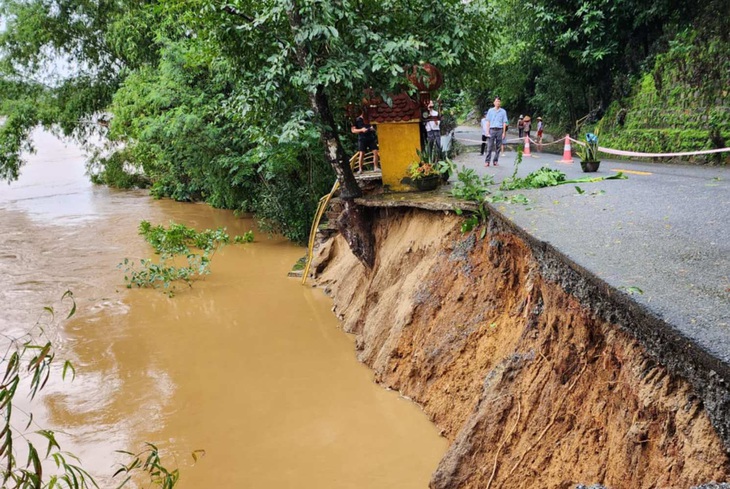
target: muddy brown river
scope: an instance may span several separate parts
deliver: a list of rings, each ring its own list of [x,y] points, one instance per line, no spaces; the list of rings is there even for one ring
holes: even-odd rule
[[[18,183],[0,185],[0,332],[15,336],[42,321],[61,358],[73,361],[78,374],[72,382],[54,375],[41,400],[31,407],[39,425],[57,430],[63,448],[76,454],[104,487],[111,487],[115,463],[126,460],[116,450],[138,451],[148,441],[162,448],[164,465],[181,469],[180,488],[358,488],[425,488],[447,444],[416,405],[374,384],[370,371],[355,360],[353,339],[341,331],[324,294],[285,276],[293,263],[305,253],[302,248],[257,230],[251,220],[235,218],[232,213],[202,205],[150,199],[144,191],[118,191],[90,184],[84,174],[83,156],[77,148],[65,145],[46,133],[36,132],[37,154],[31,155]],[[136,232],[143,218],[157,225],[177,221],[199,229],[225,226],[232,236],[254,228],[256,243],[228,246],[214,256],[211,275],[171,299],[156,290],[126,290],[118,264],[123,258],[151,257],[151,249]],[[79,310],[71,320],[62,321],[69,304],[59,299],[69,288],[74,293]],[[58,310],[54,322],[43,314],[44,305]],[[190,452],[205,449],[205,456],[194,465]]]

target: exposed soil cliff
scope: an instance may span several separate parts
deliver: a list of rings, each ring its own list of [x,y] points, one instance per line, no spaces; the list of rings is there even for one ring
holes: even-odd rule
[[[431,488],[507,488],[518,487],[571,488],[580,483],[600,483],[610,488],[688,488],[699,483],[728,480],[730,459],[701,402],[687,381],[670,375],[623,327],[604,321],[553,282],[545,279],[529,246],[517,236],[492,223],[485,238],[459,232],[460,217],[424,211],[381,210],[376,222],[377,262],[369,274],[338,236],[322,244],[315,262],[319,282],[334,298],[335,310],[346,331],[355,333],[359,359],[374,369],[377,381],[417,401],[452,443],[432,478]]]

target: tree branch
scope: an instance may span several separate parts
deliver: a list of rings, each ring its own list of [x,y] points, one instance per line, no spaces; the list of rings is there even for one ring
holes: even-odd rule
[[[240,11],[229,5],[222,6],[223,11],[227,13],[244,19],[250,24],[254,24],[255,19],[249,15],[245,13]],[[287,45],[283,40],[278,37],[274,36],[274,37],[279,44],[282,49],[285,49]],[[257,25],[253,26],[262,32],[267,33],[271,33],[262,25]]]

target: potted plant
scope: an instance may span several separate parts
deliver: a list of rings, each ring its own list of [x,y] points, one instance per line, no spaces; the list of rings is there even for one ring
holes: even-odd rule
[[[593,133],[586,133],[586,144],[578,149],[578,154],[580,158],[581,167],[584,172],[596,172],[598,169],[600,164],[600,160],[598,160],[598,135]]]
[[[440,184],[443,175],[448,173],[452,169],[453,165],[448,158],[442,159],[439,158],[438,150],[432,151],[427,148],[423,150],[417,150],[419,160],[411,164],[408,168],[408,173],[412,184],[419,190],[423,191],[436,189]]]

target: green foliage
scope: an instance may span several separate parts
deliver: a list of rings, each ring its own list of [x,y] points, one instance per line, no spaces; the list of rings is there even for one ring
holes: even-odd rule
[[[192,288],[192,279],[209,273],[209,260],[194,254],[186,255],[187,265],[179,267],[169,264],[168,257],[164,255],[160,257],[160,263],[155,263],[150,259],[140,259],[138,270],[135,263],[126,258],[119,264],[119,268],[124,267],[124,278],[128,288],[135,286],[139,288],[148,287],[158,288],[162,287],[169,297],[174,297],[176,289],[175,282],[182,282]]]
[[[469,232],[481,223],[484,224],[479,237],[483,239],[486,234],[486,223],[488,216],[488,210],[485,203],[485,199],[491,193],[489,187],[494,184],[494,176],[488,175],[481,177],[472,169],[463,167],[461,171],[457,172],[457,181],[451,191],[451,195],[458,199],[471,201],[477,204],[477,209],[475,213],[467,217],[460,227],[463,233]]]
[[[243,235],[236,235],[234,238],[234,243],[238,244],[245,243],[250,243],[254,242],[254,233],[252,230],[248,230],[250,231],[246,231]]]
[[[454,185],[451,191],[451,195],[456,198],[462,200],[468,200],[478,203],[482,203],[487,195],[490,193],[489,187],[494,184],[494,177],[491,175],[479,176],[476,171],[470,168],[462,167],[461,171],[457,172],[457,181]]]
[[[629,178],[622,172],[617,172],[616,174],[608,176],[598,177],[586,177],[575,179],[561,181],[560,184],[589,183],[592,183],[609,180],[624,180]],[[596,195],[601,192],[592,192],[591,195]]]
[[[138,453],[134,453],[126,451],[120,451],[118,452],[129,456],[131,460],[126,464],[122,464],[112,477],[125,476],[125,480],[117,487],[122,487],[132,479],[134,474],[141,471],[149,477],[149,481],[154,485],[164,489],[173,489],[179,481],[180,474],[178,469],[170,470],[162,463],[159,450],[157,446],[151,443],[147,442],[144,450]],[[197,462],[198,459],[205,454],[205,450],[197,450],[192,453],[193,460]]]
[[[128,288],[135,286],[139,288],[145,287],[162,288],[171,298],[175,293],[175,284],[180,281],[191,288],[194,280],[210,273],[210,262],[215,252],[231,240],[223,227],[216,230],[207,229],[200,232],[181,224],[171,223],[168,229],[161,225],[153,226],[147,221],[142,221],[139,226],[139,232],[152,247],[159,256],[159,264],[150,259],[140,259],[139,265],[127,258],[117,266],[124,269],[124,278]],[[175,266],[175,260],[180,261],[179,257],[184,257],[186,261],[184,266]],[[198,254],[192,250],[199,250],[203,254]]]
[[[503,181],[500,187],[503,190],[527,189],[532,188],[540,188],[558,185],[565,181],[565,174],[561,171],[544,166],[522,178],[514,176]]]
[[[297,262],[292,266],[292,271],[301,271],[305,269],[307,262],[307,256],[304,256],[297,260]]]
[[[507,195],[503,191],[499,190],[488,196],[486,200],[490,203],[507,202],[513,204],[519,204],[526,205],[530,202],[528,198],[523,194],[519,194]]]
[[[456,167],[448,157],[441,157],[441,152],[439,148],[433,148],[427,147],[422,150],[418,149],[416,151],[419,160],[408,166],[408,174],[412,180],[417,180],[428,176],[448,174]]]
[[[480,222],[479,215],[471,215],[466,217],[462,223],[460,229],[462,233],[466,233],[471,232],[474,228],[478,226]]]
[[[103,34],[116,13],[135,8],[137,2],[76,2],[65,0],[3,0],[0,4],[0,15],[5,21],[5,28],[0,34],[0,80],[0,113],[8,116],[8,121],[16,121],[11,132],[1,128],[0,178],[9,180],[16,179],[23,163],[19,153],[26,147],[30,129],[39,124],[84,143],[91,135],[100,133],[100,127],[87,123],[91,117],[104,111],[121,77],[126,71],[120,61],[108,48]],[[71,75],[62,75],[55,72],[54,67],[65,63],[73,68]]]
[[[0,384],[0,413],[2,413],[2,430],[0,430],[0,452],[2,487],[12,487],[23,489],[46,487],[66,487],[70,489],[80,489],[98,486],[92,477],[78,464],[78,460],[71,454],[62,451],[53,431],[40,428],[33,431],[28,431],[33,422],[32,412],[20,412],[29,419],[23,429],[16,426],[17,416],[14,417],[14,401],[21,385],[27,382],[28,396],[32,402],[49,380],[55,364],[55,352],[50,341],[40,340],[46,337],[43,327],[39,322],[30,332],[19,338],[10,338],[0,365],[4,375]],[[71,292],[63,293],[62,299],[71,301],[71,307],[66,319],[72,317],[76,311],[76,305]],[[23,450],[28,453],[25,464],[18,459],[17,444],[24,444]],[[44,462],[52,462],[58,470],[52,476],[46,473],[43,466]],[[67,361],[63,364],[63,378],[69,371],[74,372],[73,366]],[[45,307],[53,320],[55,314],[53,308]],[[44,449],[40,449],[34,440],[40,440],[44,445]]]
[[[730,139],[730,96],[726,88],[730,83],[730,46],[723,36],[727,29],[718,27],[713,19],[706,19],[707,26],[700,28],[685,28],[669,41],[667,50],[656,57],[651,68],[634,84],[633,93],[613,102],[598,125],[603,132],[602,138],[606,146],[642,152],[673,153],[725,147]],[[692,159],[701,162],[712,160],[717,162],[728,161],[729,156],[717,154],[712,156],[701,156]]]
[[[259,226],[263,231],[279,233],[297,243],[307,243],[312,217],[316,210],[319,197],[330,191],[334,178],[331,168],[317,163],[312,159],[307,159],[302,171],[293,171],[281,165],[282,159],[277,165],[270,161],[262,168],[261,185],[257,188],[253,205]]]
[[[718,99],[727,98],[728,81],[730,80],[730,44],[727,40],[726,33],[718,32],[714,33],[708,29],[693,29],[687,28],[678,33],[669,43],[669,49],[657,57],[654,67],[651,73],[658,97],[676,107],[684,102],[694,99],[702,105],[709,107],[717,104]]]
[[[243,164],[242,156],[249,148],[246,138],[238,136],[238,125],[220,108],[232,86],[225,76],[229,67],[224,64],[210,66],[200,54],[201,47],[193,43],[170,42],[160,49],[161,56],[157,68],[147,67],[130,74],[115,95],[110,109],[114,114],[110,128],[110,137],[124,144],[129,164],[138,166],[154,183],[152,189],[153,195],[170,197],[180,201],[204,200],[216,207],[236,208],[251,188],[255,171]]]
[[[727,98],[728,48],[720,34],[727,32],[727,2],[710,0],[691,7],[677,0],[611,2],[590,0],[516,2],[401,0],[376,0],[364,3],[328,3],[315,0],[256,2],[237,0],[223,4],[210,0],[140,2],[136,1],[4,0],[0,5],[7,27],[0,35],[0,113],[9,116],[0,130],[0,179],[17,179],[31,129],[39,124],[82,142],[97,134],[113,145],[115,153],[90,161],[89,172],[95,182],[124,188],[151,185],[152,195],[184,201],[204,201],[216,207],[253,212],[267,230],[280,232],[295,241],[304,242],[319,197],[328,191],[335,176],[321,144],[323,134],[341,140],[346,152],[337,155],[342,161],[353,152],[355,138],[345,139],[350,123],[339,108],[361,98],[363,88],[372,86],[377,94],[387,94],[408,85],[406,68],[424,59],[443,70],[444,131],[474,98],[484,109],[498,93],[510,114],[541,114],[557,132],[589,113],[594,121],[614,98],[626,99],[640,80],[639,72],[654,68],[650,75],[655,96],[673,100],[671,108],[684,111],[698,100],[708,109],[699,114],[668,111],[667,120],[692,123],[682,129],[705,134],[684,134],[673,143],[662,133],[637,138],[621,131],[650,128],[641,121],[663,119],[639,104],[622,104],[626,129],[604,131],[606,144],[636,141],[663,148],[674,144],[693,149],[724,144],[730,133]],[[63,76],[48,76],[58,56],[75,68]],[[109,129],[89,122],[100,113],[111,117]],[[313,100],[318,100],[332,119],[313,108]],[[653,109],[665,107],[664,99],[654,98]]]
[[[641,295],[643,294],[643,290],[641,288],[634,286],[622,286],[618,288],[625,290],[627,294],[632,295],[638,294]]]
[[[140,221],[139,232],[154,249],[157,254],[178,255],[184,255],[190,253],[190,248],[196,248],[207,253],[212,253],[230,241],[229,235],[225,232],[225,227],[214,230],[207,229],[199,233],[191,228],[184,225],[171,222],[168,229],[161,225],[153,226],[148,220]]]
[[[490,68],[487,85],[483,79],[468,86],[480,111],[490,107],[494,95],[501,95],[503,105],[514,118],[519,113],[543,116],[556,133],[573,132],[577,121],[587,116],[589,123],[597,122],[612,101],[625,99],[634,93],[644,73],[657,82],[657,90],[678,100],[684,98],[684,106],[655,99],[649,107],[660,112],[665,108],[680,109],[701,106],[699,118],[713,107],[726,106],[730,53],[726,34],[730,25],[730,4],[721,0],[707,0],[692,4],[675,0],[613,2],[602,0],[536,0],[529,2],[503,2],[490,5],[490,14],[498,24],[506,27],[484,61]],[[666,115],[680,125],[688,122],[681,116]],[[691,129],[704,128],[707,124],[693,123]]]
[[[0,100],[1,113],[7,114],[6,120],[0,126],[0,179],[7,180],[14,180],[18,178],[22,164],[20,153],[24,151],[32,151],[33,147],[29,139],[30,132],[37,123],[39,118],[37,108],[30,99],[17,100],[12,103]]]
[[[570,180],[566,180],[564,172],[545,166],[529,174],[523,178],[516,177],[519,166],[522,161],[522,151],[518,149],[518,155],[515,161],[515,165],[513,173],[510,178],[505,179],[500,186],[500,190],[508,190],[537,188],[541,188],[571,183],[582,183],[595,182],[604,180],[621,179],[626,178],[621,171],[616,175],[604,177],[589,177]],[[592,144],[595,152],[597,150],[598,139],[596,135],[591,134],[587,138],[588,144]],[[516,202],[525,204],[528,203],[527,198],[523,196],[514,196]]]
[[[116,188],[126,189],[135,188],[148,188],[150,184],[149,178],[133,170],[128,158],[129,154],[127,150],[119,150],[106,157],[91,161],[88,166],[91,181],[96,184],[101,184]],[[99,170],[94,172],[93,168],[97,168]]]
[[[715,148],[708,131],[688,129],[684,130],[656,129],[628,129],[604,134],[602,139],[607,147],[618,148],[631,151],[664,153],[685,152]],[[720,133],[722,138],[726,141],[730,141],[730,131]],[[696,157],[696,161],[704,161],[703,157]]]
[[[528,189],[534,189],[574,183],[590,183],[608,180],[628,179],[621,171],[614,175],[599,177],[587,177],[567,180],[564,173],[558,170],[545,166],[521,178],[514,176],[503,181],[500,188],[503,190]]]

